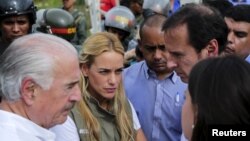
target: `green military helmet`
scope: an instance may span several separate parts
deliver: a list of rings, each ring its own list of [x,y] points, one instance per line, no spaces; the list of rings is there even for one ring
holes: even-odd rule
[[[116,6],[108,11],[105,15],[105,21],[104,23],[105,27],[111,27],[119,29],[129,33],[131,33],[135,27],[135,17],[131,10],[124,6]]]
[[[53,34],[63,38],[69,41],[72,40],[76,32],[76,28],[74,24],[74,19],[72,15],[66,11],[62,9],[58,8],[52,8],[48,9],[42,9],[38,10],[37,15],[37,24],[38,26],[36,30],[41,32]]]

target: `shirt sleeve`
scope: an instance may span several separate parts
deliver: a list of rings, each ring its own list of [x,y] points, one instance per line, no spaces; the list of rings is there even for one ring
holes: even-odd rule
[[[129,101],[130,106],[131,108],[133,121],[133,125],[135,130],[137,130],[141,128],[141,126],[137,115],[133,106],[131,102]]]
[[[78,136],[77,128],[73,120],[68,116],[66,121],[63,124],[57,125],[49,129],[50,130],[56,134],[56,140],[54,141],[80,141],[79,134]]]

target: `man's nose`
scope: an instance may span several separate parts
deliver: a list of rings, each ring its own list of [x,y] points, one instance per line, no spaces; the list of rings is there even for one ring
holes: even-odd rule
[[[169,52],[167,51],[166,53],[165,51],[163,55],[167,61],[167,66],[169,69],[173,69],[177,67],[177,64],[175,60]]]
[[[71,95],[70,100],[72,101],[76,101],[74,102],[80,101],[81,97],[82,99],[81,95],[81,91],[79,86],[77,85],[75,89],[75,92]]]

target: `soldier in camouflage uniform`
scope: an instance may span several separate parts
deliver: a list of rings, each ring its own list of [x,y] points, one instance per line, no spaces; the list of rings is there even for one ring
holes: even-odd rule
[[[84,13],[80,11],[74,7],[76,0],[62,0],[63,5],[63,9],[67,11],[72,14],[72,15],[74,18],[74,23],[76,27],[76,33],[74,37],[71,41],[74,45],[79,45],[81,46],[87,37],[87,30],[86,19]]]

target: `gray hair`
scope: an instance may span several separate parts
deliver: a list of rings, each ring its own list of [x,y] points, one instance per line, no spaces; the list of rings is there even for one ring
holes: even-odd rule
[[[55,68],[57,66],[56,62],[62,58],[61,54],[74,54],[77,58],[77,53],[74,47],[70,43],[65,40],[60,38],[53,35],[46,34],[40,33],[33,33],[35,34],[26,35],[19,38],[14,41],[5,51],[0,58],[0,96],[10,101],[14,101],[20,99],[20,90],[22,83],[23,79],[29,77],[33,79],[35,83],[42,87],[45,90],[49,89],[53,81]]]

